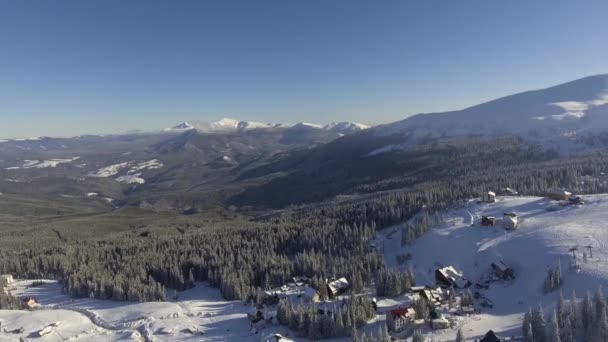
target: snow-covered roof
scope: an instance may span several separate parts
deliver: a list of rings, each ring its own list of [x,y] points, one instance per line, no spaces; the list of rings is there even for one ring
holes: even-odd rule
[[[464,279],[463,273],[458,271],[452,266],[445,266],[447,267],[439,268],[437,271],[439,272],[455,286],[455,287],[462,288],[466,287],[466,286],[471,283],[465,278]]]
[[[328,284],[329,289],[331,290],[333,294],[335,294],[341,290],[347,289],[350,285],[345,277],[341,277],[341,278],[335,280],[329,283]]]

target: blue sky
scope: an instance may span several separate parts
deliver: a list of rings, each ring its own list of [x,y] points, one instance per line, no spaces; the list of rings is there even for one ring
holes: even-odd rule
[[[73,1],[0,0],[0,138],[40,135],[60,136],[90,133],[115,133],[133,129],[156,130],[189,119],[213,120],[224,117],[271,122],[320,122],[348,120],[374,124],[395,121],[416,113],[457,109],[516,92],[549,86],[590,75],[608,72],[607,19],[608,1],[522,1],[452,1],[266,0],[137,1],[133,0]]]

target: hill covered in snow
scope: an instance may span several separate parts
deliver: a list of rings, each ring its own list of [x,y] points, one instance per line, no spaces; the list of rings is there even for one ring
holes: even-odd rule
[[[475,135],[488,136],[504,134],[513,134],[531,138],[544,139],[562,136],[569,137],[586,133],[595,133],[608,130],[608,75],[595,75],[544,89],[529,91],[504,97],[460,110],[446,112],[418,114],[397,122],[377,127],[376,133],[381,135],[406,134],[418,137],[429,137]]]
[[[401,245],[401,229],[406,225],[401,225],[385,230],[378,239],[377,245],[384,248],[385,261],[390,268],[414,267],[418,285],[435,285],[435,269],[441,266],[452,265],[474,284],[483,283],[483,279],[491,272],[491,264],[502,261],[515,271],[515,280],[491,282],[488,289],[474,289],[493,304],[492,308],[481,307],[481,313],[466,321],[461,327],[468,338],[479,337],[491,329],[503,336],[521,336],[521,322],[524,313],[531,307],[542,306],[547,314],[555,307],[559,291],[568,299],[574,290],[580,300],[587,290],[593,293],[599,285],[608,286],[608,232],[603,224],[608,207],[608,194],[584,196],[585,204],[561,207],[547,198],[533,197],[498,197],[496,203],[479,203],[471,200],[463,206],[440,213],[443,222],[435,227],[411,244]],[[562,269],[563,284],[560,290],[544,294],[543,284],[549,270],[559,263]],[[504,213],[516,212],[520,222],[518,230],[506,231],[500,223]],[[499,218],[495,227],[483,226],[479,223],[482,216],[493,216]],[[453,339],[454,331],[447,331],[432,336],[442,341]],[[398,255],[412,257],[408,264],[398,264]],[[577,268],[573,268],[573,247]],[[592,246],[592,258],[586,246]],[[481,301],[475,301],[478,308]]]
[[[301,122],[296,124],[280,123],[265,123],[253,121],[246,121],[224,118],[217,121],[211,122],[199,120],[187,121],[171,127],[166,128],[162,131],[167,133],[178,132],[183,132],[191,130],[196,130],[202,133],[219,133],[242,132],[254,129],[287,128],[304,128],[324,130],[344,135],[353,133],[370,127],[363,124],[352,122],[333,122],[326,125],[321,125],[313,123]]]

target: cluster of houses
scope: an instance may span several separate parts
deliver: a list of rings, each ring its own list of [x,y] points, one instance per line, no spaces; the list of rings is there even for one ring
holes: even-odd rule
[[[309,285],[310,279],[307,277],[300,276],[292,278],[292,281],[285,284],[279,287],[264,291],[264,296],[263,305],[257,306],[251,306],[248,310],[247,314],[251,327],[257,329],[262,328],[268,323],[272,322],[276,313],[272,310],[267,310],[268,307],[278,304],[281,299],[287,298],[295,304],[306,304],[310,305],[314,304],[316,308],[320,313],[324,313],[337,311],[345,301],[320,302],[320,297],[318,291]],[[344,277],[326,281],[327,292],[331,298],[336,298],[349,290],[350,286],[348,280]]]
[[[451,323],[443,314],[441,310],[446,307],[451,291],[466,289],[472,285],[470,281],[464,277],[463,273],[452,266],[446,266],[436,269],[435,274],[436,287],[420,286],[416,286],[412,287],[406,297],[407,298],[403,303],[393,304],[389,301],[389,306],[384,308],[383,303],[379,303],[379,312],[386,310],[386,319],[388,330],[395,334],[404,335],[410,334],[415,330],[428,323],[432,329],[446,329],[450,327]],[[429,306],[429,316],[427,320],[423,319],[417,319],[414,303],[414,301],[421,298],[425,299]],[[459,311],[463,314],[474,313],[474,307],[461,307]]]

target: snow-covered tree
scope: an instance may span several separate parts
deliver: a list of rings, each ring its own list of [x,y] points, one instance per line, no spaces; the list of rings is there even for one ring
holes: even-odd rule
[[[591,325],[592,327],[592,323],[594,320],[594,313],[592,305],[591,295],[590,294],[588,290],[583,300],[581,311],[581,319],[583,327],[585,331],[585,332],[589,332]]]
[[[523,334],[524,342],[535,342],[533,331],[531,323],[526,323],[528,324],[524,326]]]
[[[424,338],[420,331],[417,330],[413,332],[412,338],[412,342],[424,342]]]
[[[592,336],[592,342],[604,342],[608,341],[608,318],[605,310],[600,313],[600,315],[594,325],[594,332]]]
[[[561,342],[560,330],[558,317],[557,312],[556,310],[553,310],[550,323],[548,329],[548,341],[551,342]]]
[[[535,342],[547,342],[546,337],[546,322],[544,316],[544,312],[540,304],[537,309],[533,310],[531,323]]]
[[[463,334],[462,329],[459,329],[457,333],[455,342],[464,342],[466,341]]]
[[[606,311],[606,302],[601,285],[596,291],[596,292],[594,296],[594,302],[596,311],[595,312],[595,319],[599,319],[601,315],[601,313]]]

